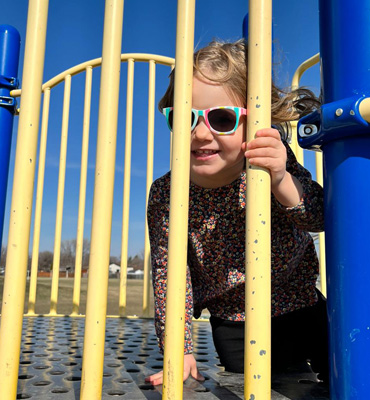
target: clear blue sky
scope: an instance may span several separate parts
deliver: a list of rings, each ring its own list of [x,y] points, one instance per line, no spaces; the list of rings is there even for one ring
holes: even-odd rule
[[[50,1],[44,74],[44,81],[74,65],[101,56],[104,9],[104,0],[67,0],[63,1]],[[275,0],[273,11],[273,28],[275,40],[275,57],[278,86],[287,87],[295,69],[303,61],[319,51],[318,26],[318,0]],[[122,53],[133,52],[152,53],[175,57],[175,48],[177,2],[173,0],[152,1],[148,0],[136,1],[125,1],[122,46]],[[129,255],[135,255],[144,248],[145,180],[146,162],[146,125],[147,67],[137,64],[135,68],[135,106],[133,128],[132,183],[129,243]],[[72,95],[69,130],[65,200],[62,239],[76,238],[82,120],[83,94],[84,77],[72,77]],[[242,36],[242,21],[248,10],[248,0],[234,0],[227,2],[219,0],[197,0],[196,12],[195,47],[201,47],[213,39],[236,40]],[[60,112],[63,92],[63,84],[52,94],[48,141],[40,250],[53,250],[61,122]],[[122,83],[117,147],[115,192],[113,216],[111,255],[120,256],[122,212],[122,191],[124,156],[125,106],[125,85]],[[93,100],[91,122],[85,232],[85,237],[90,237],[96,141],[97,108],[99,93],[99,69],[94,69]],[[19,30],[22,39],[19,75],[21,80],[27,16],[27,0],[0,0],[0,24],[9,24]],[[169,134],[163,117],[158,112],[155,117],[155,179],[166,172],[169,164],[168,147]],[[304,75],[302,83],[318,93],[319,89],[319,68],[315,67]],[[166,88],[168,69],[157,68],[157,102]],[[17,124],[15,123],[12,148],[6,215],[9,214],[12,179],[12,167],[14,163]],[[7,243],[8,221],[6,216],[3,237],[3,244]],[[123,65],[121,81],[125,82],[127,68]],[[313,164],[312,156],[307,156],[307,164],[310,169]]]

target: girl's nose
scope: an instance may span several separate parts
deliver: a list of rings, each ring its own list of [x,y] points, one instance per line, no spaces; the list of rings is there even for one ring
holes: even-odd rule
[[[196,139],[200,141],[211,140],[213,139],[213,135],[212,133],[207,126],[203,118],[204,117],[200,117],[195,127],[192,132],[193,139]]]

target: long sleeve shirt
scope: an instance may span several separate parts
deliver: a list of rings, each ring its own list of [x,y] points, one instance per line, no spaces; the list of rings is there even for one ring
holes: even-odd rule
[[[240,321],[245,320],[245,237],[246,173],[242,172],[239,178],[228,185],[213,189],[203,188],[190,182],[189,201],[187,278],[186,287],[185,354],[192,352],[191,325],[192,317],[199,318],[203,309],[207,308],[211,315],[227,320]],[[277,316],[315,304],[317,300],[315,289],[319,266],[315,248],[310,232],[323,231],[323,192],[321,186],[312,180],[310,173],[296,161],[294,154],[287,145],[287,170],[300,181],[303,187],[303,194],[298,206],[287,208],[281,204],[271,195],[271,296],[272,316]],[[166,290],[170,195],[170,171],[154,182],[151,188],[148,205],[148,220],[151,248],[152,272],[155,300],[155,326],[160,348],[163,352]]]

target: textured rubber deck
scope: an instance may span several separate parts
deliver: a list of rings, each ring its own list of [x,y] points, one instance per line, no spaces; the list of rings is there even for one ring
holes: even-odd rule
[[[24,319],[17,399],[32,399],[43,400],[56,399],[70,400],[79,399],[81,378],[82,358],[85,318],[37,317],[29,317]],[[103,387],[103,399],[116,399],[137,400],[141,399],[156,400],[161,399],[161,386],[155,388],[145,382],[144,377],[162,369],[162,358],[158,349],[152,320],[108,318],[106,326],[106,338]],[[214,399],[230,400],[243,398],[243,375],[227,373],[220,365],[214,349],[208,322],[194,322],[193,334],[195,347],[195,357],[206,380],[203,384],[189,378],[184,385],[184,400],[203,400]],[[273,387],[272,400],[292,399],[297,400],[304,400],[308,399],[325,400],[329,398],[327,389],[314,381],[315,375],[308,373],[291,373],[272,377]]]

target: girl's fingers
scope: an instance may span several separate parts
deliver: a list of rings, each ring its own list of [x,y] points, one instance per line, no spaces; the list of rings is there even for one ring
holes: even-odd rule
[[[163,383],[163,371],[159,371],[161,372],[157,373],[145,378],[146,383],[147,382],[149,382],[153,385],[158,385]]]
[[[270,170],[270,172],[272,172],[276,169],[272,162],[270,158],[265,158],[261,157],[259,158],[254,158],[249,160],[249,163],[255,166],[266,168]]]
[[[193,378],[199,381],[204,381],[205,379],[198,371],[196,365],[195,365],[191,367],[190,371],[185,371],[184,372],[184,382],[189,376],[189,372]],[[145,382],[148,382],[155,386],[163,383],[163,371],[160,372],[145,378]]]
[[[198,381],[202,381],[201,382],[205,381],[205,380],[204,376],[200,374],[197,368],[191,370],[191,376]]]
[[[262,129],[256,132],[255,138],[248,143],[246,144],[247,148],[262,147],[268,146],[277,147],[283,145],[281,139],[280,133],[275,129],[269,128],[265,129]]]
[[[267,157],[277,159],[281,159],[282,155],[275,150],[277,149],[270,148],[266,147],[268,148],[258,148],[251,150],[246,151],[245,153],[245,157],[249,159],[261,157]]]
[[[251,142],[247,143],[247,148],[248,150],[256,148],[267,147],[275,148],[276,149],[281,148],[285,148],[281,141],[274,138],[268,137],[258,137],[260,138],[253,139]]]
[[[279,131],[275,129],[271,128],[265,128],[267,129],[262,129],[257,131],[256,133],[256,137],[271,137],[279,140],[280,141],[281,141],[281,137]]]

